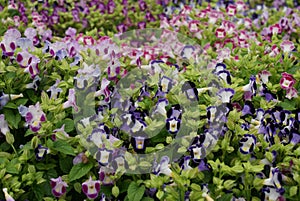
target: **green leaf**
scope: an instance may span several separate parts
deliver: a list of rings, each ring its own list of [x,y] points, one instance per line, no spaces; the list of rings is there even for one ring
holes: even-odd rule
[[[60,168],[63,172],[64,173],[68,173],[71,169],[73,165],[73,158],[71,157],[60,157],[59,160],[59,164]]]
[[[140,201],[142,198],[144,194],[145,188],[145,186],[140,186],[135,182],[131,182],[131,183],[128,188],[128,197],[130,201]]]
[[[58,140],[54,142],[53,145],[52,149],[60,152],[65,154],[75,156],[74,150],[73,150],[72,146],[68,143],[64,141],[60,140]]]
[[[77,165],[73,166],[69,174],[69,178],[70,182],[80,178],[87,174],[91,169],[92,169],[93,165],[94,164],[90,163],[85,164],[81,163],[79,164],[75,164]]]
[[[64,128],[65,132],[68,132],[66,133],[73,131],[75,127],[74,124],[74,120],[70,119],[71,118],[67,118],[65,119],[58,124],[58,127],[61,127],[64,123],[65,127]]]
[[[297,195],[298,187],[299,186],[292,186],[289,191],[289,194],[291,197]]]
[[[231,194],[225,194],[223,195],[216,200],[217,201],[230,201],[232,199],[233,195]]]
[[[20,117],[19,113],[17,113],[15,114],[13,110],[9,109],[3,108],[3,112],[5,116],[6,120],[7,120],[9,125],[17,129],[18,127],[18,125],[21,120],[21,115]]]

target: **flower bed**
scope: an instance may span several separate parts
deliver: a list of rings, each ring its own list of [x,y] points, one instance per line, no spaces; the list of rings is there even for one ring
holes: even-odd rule
[[[229,200],[300,200],[300,149],[299,145],[300,99],[298,95],[300,88],[299,50],[300,16],[298,1],[276,1],[264,4],[254,1],[173,2],[163,1],[67,1],[49,1],[0,2],[1,33],[0,40],[2,58],[0,62],[0,177],[0,199],[8,201],[17,200],[135,200]]]

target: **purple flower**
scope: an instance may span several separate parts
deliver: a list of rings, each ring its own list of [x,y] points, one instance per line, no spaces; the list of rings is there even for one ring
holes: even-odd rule
[[[232,97],[235,93],[235,91],[233,89],[229,88],[222,88],[222,90],[221,88],[217,94],[220,98],[223,103],[230,103],[230,101]]]
[[[172,118],[168,118],[166,121],[166,127],[169,133],[174,134],[175,134],[179,131],[180,127],[181,120],[180,119]]]
[[[191,156],[185,156],[184,159],[182,166],[181,164],[181,169],[184,170],[189,170],[193,168],[189,165],[191,158]]]
[[[89,180],[83,183],[82,184],[82,190],[89,199],[94,199],[98,197],[98,194],[100,190],[100,181],[98,180],[92,180],[92,177],[90,176]]]
[[[147,139],[143,136],[135,136],[137,137],[133,137],[133,142],[132,142],[134,150],[138,152],[140,151],[144,151],[146,147],[145,144],[145,140]]]
[[[250,101],[246,101],[242,110],[242,116],[249,115],[254,115],[255,111],[255,109],[253,103]]]
[[[105,166],[101,166],[101,167],[98,173],[99,173],[99,179],[102,183],[104,185],[110,185],[114,183],[113,178],[112,180],[110,176],[113,175],[114,175],[115,170],[114,172],[114,170],[110,168]]]
[[[35,148],[35,152],[36,160],[40,161],[44,159],[47,154],[49,153],[49,149],[48,148],[43,146],[39,144],[37,148]]]
[[[198,166],[198,170],[201,171],[208,171],[212,170],[212,166],[211,168],[210,164],[208,164],[206,159],[201,159]]]
[[[159,83],[159,87],[162,92],[167,93],[171,90],[172,86],[172,79],[168,77],[164,76],[160,79]]]
[[[3,40],[0,44],[2,50],[4,55],[10,57],[14,55],[14,51],[16,50],[17,46],[16,41],[21,37],[21,33],[16,29],[8,29],[4,35]]]
[[[62,180],[61,176],[55,179],[52,178],[50,184],[51,182],[52,193],[55,197],[59,198],[60,197],[66,193],[66,187],[68,187],[67,183]]]
[[[121,171],[121,170],[123,171],[128,168],[128,166],[127,161],[126,161],[124,156],[122,155],[117,155],[117,157],[116,155],[112,161],[112,167],[113,167],[115,171]]]
[[[28,108],[22,105],[19,106],[18,109],[21,116],[25,117],[26,123],[26,127],[28,124],[30,128],[33,132],[37,132],[41,127],[41,123],[45,121],[46,121],[46,116],[44,112],[42,110],[40,106],[39,102],[35,104],[37,105],[32,105],[28,107]]]
[[[249,134],[245,134],[242,139],[241,139],[239,143],[240,145],[240,152],[243,154],[248,154],[252,152],[253,152],[254,148],[256,144],[256,137],[253,135]]]
[[[281,183],[282,183],[282,175],[280,171],[279,172],[279,168],[275,167],[276,168],[271,168],[270,175],[268,179],[265,179],[263,184],[270,187],[274,187],[276,190],[277,191],[281,192],[282,194],[284,191],[284,189]]]
[[[266,201],[275,201],[282,200],[283,198],[283,196],[282,196],[284,192],[281,192],[276,189],[277,188],[271,187],[266,187],[262,189],[263,196],[263,200]]]
[[[182,90],[185,94],[189,100],[194,101],[198,100],[198,91],[194,83],[190,81],[188,81],[184,83],[182,87]]]
[[[203,159],[204,158],[206,154],[206,150],[202,145],[198,144],[194,145],[191,145],[193,146],[189,147],[190,152],[191,150],[191,155],[192,159],[196,162],[200,162],[202,158]]]

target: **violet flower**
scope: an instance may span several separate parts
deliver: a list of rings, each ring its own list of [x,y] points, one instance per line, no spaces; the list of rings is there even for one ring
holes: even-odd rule
[[[100,181],[98,180],[92,180],[92,177],[90,176],[89,180],[83,183],[82,184],[82,190],[89,199],[94,199],[98,197],[98,194],[100,190]]]
[[[292,52],[295,48],[294,43],[290,41],[284,40],[286,41],[283,41],[280,45],[280,46],[284,53]]]
[[[275,167],[277,168],[271,168],[270,174],[269,178],[264,180],[264,185],[270,186],[271,187],[275,187],[276,190],[282,193],[284,192],[284,189],[281,183],[282,183],[282,175],[279,169],[279,168]]]
[[[17,39],[19,39],[21,37],[21,33],[16,29],[8,29],[4,35],[3,40],[4,41],[1,41],[0,45],[3,52],[3,55],[10,57],[14,55],[14,51],[15,51],[17,47],[16,43]]]
[[[50,98],[51,99],[57,99],[58,94],[62,92],[62,89],[58,87],[58,84],[61,82],[59,81],[61,80],[57,79],[54,85],[53,85],[46,91],[51,93]]]
[[[26,127],[28,124],[30,128],[33,132],[37,132],[41,127],[41,123],[45,121],[46,121],[46,116],[44,112],[42,110],[40,106],[39,102],[35,104],[37,105],[31,105],[28,107],[21,105],[18,108],[19,112],[23,118],[24,116],[26,121]]]
[[[6,94],[0,91],[0,111],[10,100],[14,100],[18,98],[22,98],[23,96],[23,94],[15,95],[17,94]]]
[[[62,196],[66,193],[66,188],[68,187],[67,183],[62,180],[61,176],[55,179],[53,177],[51,180],[51,185],[52,191],[51,191],[54,196],[58,198]]]
[[[181,119],[172,118],[168,118],[166,121],[166,127],[169,133],[174,134],[178,133],[178,132],[180,128]]]

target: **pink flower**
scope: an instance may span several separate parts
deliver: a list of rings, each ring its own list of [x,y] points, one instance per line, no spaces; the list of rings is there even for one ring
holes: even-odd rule
[[[273,57],[277,56],[280,52],[279,47],[278,49],[277,45],[273,45],[271,49],[272,50],[269,54],[269,56]]]
[[[282,72],[282,77],[280,81],[280,85],[282,89],[287,89],[285,90],[292,88],[295,83],[295,80],[292,75],[285,72],[283,74]]]
[[[271,73],[270,72],[266,70],[262,70],[262,71],[258,73],[259,77],[262,82],[262,83],[266,84],[268,81],[269,76],[271,76]]]
[[[244,24],[245,28],[250,29],[252,26],[252,20],[249,18],[245,18],[244,20]]]
[[[224,38],[225,38],[226,34],[225,29],[223,28],[217,28],[215,33],[216,37],[221,39]]]
[[[189,22],[189,28],[190,32],[194,33],[199,31],[198,25],[199,23],[199,21],[195,20],[193,20]]]
[[[286,40],[282,42],[280,46],[284,53],[285,52],[291,52],[295,47],[293,42]]]
[[[52,194],[56,197],[60,197],[66,193],[66,187],[68,187],[67,183],[63,181],[62,180],[61,176],[55,179],[52,178],[51,181]]]
[[[228,16],[234,16],[236,14],[237,10],[237,6],[233,4],[232,4],[228,5],[228,7],[226,9],[226,13],[227,11]]]
[[[287,92],[285,97],[289,99],[295,98],[298,97],[298,91],[293,87],[288,89],[287,88]]]
[[[270,25],[270,30],[272,34],[280,34],[282,31],[281,27],[278,23],[276,24],[275,24],[271,26]]]

